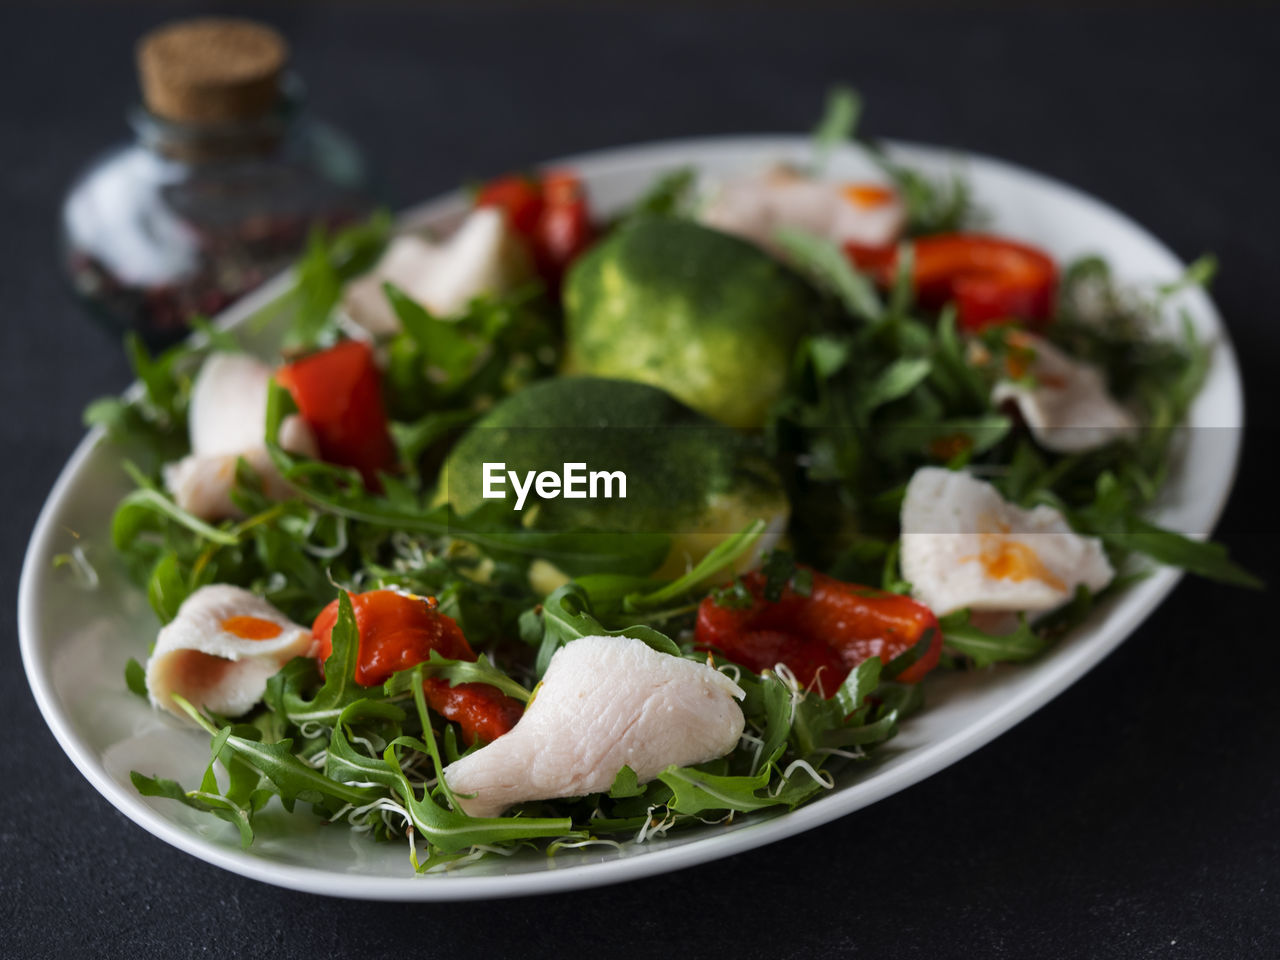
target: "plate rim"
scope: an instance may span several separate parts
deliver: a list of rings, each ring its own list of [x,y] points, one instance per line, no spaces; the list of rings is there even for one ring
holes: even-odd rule
[[[923,747],[907,762],[864,781],[868,786],[841,810],[840,793],[755,823],[751,827],[627,857],[565,866],[534,873],[476,876],[368,876],[275,861],[248,850],[221,845],[155,813],[136,792],[112,778],[78,737],[38,657],[40,629],[35,605],[52,568],[46,558],[57,514],[81,468],[102,441],[106,431],[97,426],[84,435],[62,467],[41,508],[27,545],[18,586],[18,634],[24,671],[42,717],[77,770],[112,806],[152,835],[187,854],[241,876],[290,889],[329,896],[388,901],[455,901],[547,894],[653,876],[762,847],[845,816],[930,777],[994,740],[1059,695],[1127,639],[1183,578],[1183,571],[1163,566],[1125,593],[1123,607],[1107,611],[1108,637],[1070,652],[1053,670],[1029,683],[978,721]],[[692,154],[718,149],[791,151],[810,143],[807,137],[785,134],[740,134],[658,140],[594,150],[554,159],[538,166],[591,165],[594,177],[633,167],[656,166],[656,158],[678,152]],[[1123,211],[1066,182],[1015,163],[977,152],[910,141],[884,140],[889,153],[909,162],[913,156],[990,168],[1066,195],[1075,204],[1090,206],[1120,221],[1151,247],[1176,264],[1186,265],[1164,242]],[[1235,419],[1229,470],[1223,472],[1207,528],[1216,528],[1236,483],[1246,422],[1242,377],[1230,332],[1211,297],[1202,292],[1201,310],[1214,325],[1215,363],[1224,366],[1230,407]],[[218,326],[234,327],[288,293],[295,281],[292,267],[233,305],[217,319]],[[407,209],[396,219],[399,226],[411,226],[458,206],[464,194],[458,189]]]

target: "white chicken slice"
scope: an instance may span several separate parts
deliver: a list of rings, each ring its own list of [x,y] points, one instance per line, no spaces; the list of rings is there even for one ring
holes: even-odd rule
[[[271,369],[250,355],[218,352],[207,357],[193,386],[189,409],[189,432],[192,451],[189,456],[164,468],[165,485],[179,506],[204,520],[213,520],[240,515],[231,499],[237,459],[243,457],[261,479],[265,494],[276,499],[287,497],[289,491],[270,458],[263,439]],[[314,457],[318,451],[313,433],[301,418],[295,415],[284,419],[277,437],[282,447],[291,452]]]
[[[223,584],[202,586],[184,601],[174,619],[161,630],[146,666],[146,682],[151,703],[187,720],[172,698],[177,693],[197,707],[230,717],[241,716],[261,700],[269,678],[294,657],[306,654],[313,643],[310,630],[289,620],[270,603],[245,589]]]
[[[992,390],[993,403],[1013,402],[1036,440],[1044,448],[1055,452],[1072,453],[1093,449],[1132,435],[1138,427],[1136,417],[1109,394],[1102,371],[1072,358],[1042,338],[1025,332],[1010,333],[1010,362],[1020,377],[1027,374],[1034,384],[1028,385],[1012,379],[999,381]]]
[[[461,314],[474,297],[506,292],[530,275],[529,258],[523,242],[508,225],[505,215],[497,208],[485,207],[471,212],[453,235],[441,243],[434,243],[418,235],[408,234],[394,238],[375,269],[349,284],[343,298],[343,310],[358,325],[373,335],[389,335],[398,332],[401,326],[384,293],[383,284],[389,281],[436,316],[448,318]]]
[[[574,640],[554,655],[535,697],[515,727],[499,739],[449,765],[443,774],[465,813],[479,817],[495,816],[522,801],[579,796],[609,789],[622,766],[629,766],[643,784],[670,765],[696,764],[722,756],[736,747],[744,727],[743,713],[735,701],[745,695],[733,681],[710,666],[655,651],[638,639],[595,635]]]
[[[964,473],[929,466],[916,471],[908,485],[902,506],[900,560],[903,577],[912,584],[912,595],[939,616],[964,608],[979,611],[1037,612],[1054,609],[1072,598],[1081,583],[1096,592],[1106,586],[1115,574],[1099,539],[1074,533],[1060,512],[1043,504],[1028,511],[1007,502],[993,486]]]
[[[795,229],[822,237],[838,244],[853,243],[863,246],[878,247],[890,245],[897,240],[905,223],[905,208],[899,197],[889,188],[869,183],[845,183],[815,179],[791,168],[779,166],[754,176],[726,181],[715,192],[701,217],[705,225],[740,236],[776,253],[775,233],[784,228]]]

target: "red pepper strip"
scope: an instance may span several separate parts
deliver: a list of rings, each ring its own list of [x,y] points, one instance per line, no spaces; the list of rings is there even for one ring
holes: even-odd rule
[[[918,301],[934,309],[954,300],[961,328],[975,332],[998,322],[1021,320],[1042,328],[1052,317],[1059,275],[1052,259],[1036,248],[994,236],[979,234],[940,234],[914,239],[913,280]],[[870,271],[879,284],[888,288],[895,281],[897,248],[871,248],[848,245],[845,252],[860,268]]]
[[[811,686],[830,698],[853,668],[877,654],[885,664],[915,647],[931,631],[926,650],[896,677],[899,682],[917,683],[939,662],[943,637],[932,611],[907,597],[837,580],[814,571],[809,595],[798,594],[788,585],[777,602],[764,598],[766,578],[757,570],[742,579],[753,600],[748,608],[719,607],[711,595],[700,603],[694,640],[700,649],[714,650],[758,673],[783,662],[806,688]]]
[[[480,207],[497,207],[505,211],[509,224],[519,234],[527,238],[532,238],[543,209],[542,187],[530,178],[519,175],[509,175],[491,181],[480,188],[475,197],[475,206]]]
[[[395,449],[389,433],[381,393],[380,375],[375,365],[370,347],[359,341],[346,341],[284,366],[276,374],[276,380],[290,392],[302,417],[315,433],[322,458],[326,461],[356,468],[368,486],[376,489],[378,471],[392,469],[396,462]]]
[[[595,231],[591,221],[585,194],[580,179],[574,174],[561,171],[545,174],[542,181],[544,206],[533,236],[535,260],[540,273],[553,289],[557,287],[566,269],[595,239]]]
[[[567,267],[596,238],[581,180],[574,174],[566,171],[552,171],[542,175],[537,181],[518,175],[505,176],[491,181],[477,192],[476,207],[495,206],[504,210],[513,229],[526,240],[540,275],[552,291],[556,290]]]
[[[462,732],[464,743],[470,745],[476,741],[492,742],[512,729],[523,714],[524,706],[520,701],[506,695],[496,688],[487,684],[475,682],[451,686],[444,678],[432,677],[425,680],[424,689],[429,706],[448,720],[457,724]]]
[[[392,674],[428,660],[433,649],[448,659],[475,661],[476,657],[454,619],[438,612],[436,599],[406,595],[390,590],[376,590],[350,596],[360,640],[354,679],[363,686],[381,686]],[[464,683],[452,687],[446,679],[432,677],[423,682],[428,705],[447,719],[458,724],[468,745],[478,739],[489,742],[509,731],[520,718],[524,705],[485,683]],[[337,599],[325,607],[313,622],[314,655],[322,665],[332,651],[332,631],[338,616]]]

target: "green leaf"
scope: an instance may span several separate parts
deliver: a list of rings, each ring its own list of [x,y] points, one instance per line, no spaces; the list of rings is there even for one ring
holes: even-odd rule
[[[411,423],[391,422],[390,428],[393,439],[399,452],[401,462],[412,469],[428,449],[455,430],[468,424],[478,416],[478,412],[470,410],[454,410],[450,411],[430,411]]]
[[[388,789],[398,789],[403,783],[402,772],[398,765],[389,764],[384,756],[370,756],[359,751],[352,746],[347,732],[357,724],[371,721],[392,724],[397,731],[406,714],[396,706],[382,701],[364,699],[355,701],[344,708],[332,732],[326,754],[325,775],[340,782],[376,783]]]
[[[863,707],[867,699],[878,689],[882,673],[882,664],[878,655],[865,660],[850,672],[832,697],[845,716],[852,715]]]
[[[239,832],[242,847],[247,848],[252,844],[254,837],[249,810],[216,793],[201,791],[186,791],[174,780],[146,776],[136,771],[131,771],[130,778],[135,789],[143,796],[158,797],[174,800],[199,811],[213,814],[233,824]]]
[[[1019,616],[1017,629],[1007,634],[994,634],[986,632],[971,624],[969,610],[960,610],[939,618],[946,645],[972,659],[977,667],[983,667],[996,662],[1016,662],[1028,660],[1042,653],[1049,644],[1048,639],[1040,635],[1030,626],[1025,615]]]
[[[284,689],[276,702],[289,720],[294,724],[318,723],[328,726],[336,724],[344,709],[358,700],[367,698],[368,690],[356,683],[355,672],[359,655],[359,634],[349,594],[344,590],[338,592],[338,616],[331,633],[332,647],[324,668],[324,682],[313,698],[307,700],[295,689]]]
[[[1189,265],[1178,280],[1157,287],[1157,292],[1160,297],[1167,298],[1189,288],[1207,288],[1212,282],[1218,270],[1218,260],[1213,254],[1203,254]]]
[[[777,805],[783,802],[776,798],[758,796],[758,792],[766,788],[771,778],[771,771],[767,768],[752,776],[713,775],[691,767],[681,767],[673,765],[665,769],[657,778],[673,790],[673,797],[668,803],[669,808],[681,814],[695,815],[708,810],[731,810],[747,812]]]
[[[814,165],[815,171],[821,171],[825,166],[831,153],[836,147],[852,138],[862,111],[862,100],[856,91],[846,86],[834,86],[829,90],[823,116],[813,133]]]
[[[814,374],[820,382],[828,380],[848,364],[852,346],[847,339],[818,335],[809,338],[807,342],[807,350]]]
[[[884,314],[884,307],[872,281],[856,270],[839,246],[825,239],[798,230],[787,228],[777,232],[775,240],[796,266],[812,275],[818,284],[834,293],[852,316],[868,321],[876,321]]]
[[[696,181],[697,171],[692,167],[682,167],[662,175],[632,207],[628,216],[681,216],[687,209],[692,188]]]
[[[390,215],[385,211],[378,211],[367,221],[347,228],[331,236],[318,226],[309,236],[306,249],[296,268],[297,281],[292,304],[293,315],[284,339],[284,347],[289,350],[305,349],[317,346],[331,331],[330,319],[346,281],[372,268],[386,245],[392,223]]]
[[[929,376],[932,370],[932,363],[926,358],[908,358],[904,357],[892,363],[881,371],[875,378],[866,384],[858,395],[859,405],[864,413],[903,397],[910,393]]]
[[[644,625],[634,625],[618,630],[606,630],[593,615],[587,593],[576,582],[569,582],[553,593],[543,602],[540,616],[543,631],[534,673],[539,677],[544,674],[555,652],[567,643],[584,636],[626,636],[641,640],[656,651],[679,657],[681,652],[677,644],[659,631]]]
[[[148,691],[146,681],[145,668],[134,658],[129,658],[126,663],[124,674],[127,688],[131,692],[145,700],[148,699]]]
[[[88,428],[101,427],[115,438],[125,431],[130,421],[131,404],[120,397],[110,396],[96,399],[88,404],[82,415],[84,425]]]
[[[755,544],[766,528],[765,520],[757,519],[737,533],[723,540],[710,551],[687,573],[659,589],[646,594],[633,594],[625,598],[624,609],[630,612],[656,607],[689,593],[715,576],[725,571]]]
[[[1231,560],[1225,545],[1211,541],[1194,539],[1160,527],[1136,516],[1127,516],[1122,531],[1103,531],[1101,535],[1104,541],[1115,546],[1145,554],[1160,563],[1185,569],[1190,572],[1222,583],[1254,589],[1263,589],[1266,585],[1263,581]]]
[[[285,809],[291,811],[298,800],[324,807],[331,801],[361,805],[374,799],[377,794],[373,788],[357,787],[336,781],[302,762],[293,752],[293,739],[262,743],[242,735],[231,734],[225,737],[224,746],[259,771],[274,785]],[[174,695],[173,699],[184,711],[213,737],[217,737],[221,731],[181,696]]]
[[[619,799],[639,796],[645,793],[645,788],[638,783],[637,775],[631,767],[624,765],[618,772],[608,793],[609,798]]]
[[[206,317],[199,315],[193,315],[187,321],[190,327],[204,338],[205,343],[213,350],[222,352],[237,353],[244,349],[231,331],[215,325]]]
[[[411,669],[397,672],[384,684],[384,693],[389,697],[411,690],[414,676],[437,677],[447,680],[451,686],[466,683],[483,683],[497,688],[508,696],[526,703],[530,700],[531,695],[529,691],[495,666],[483,655],[474,661],[457,660],[444,657],[436,650],[432,650],[428,660]]]
[[[746,695],[742,704],[743,714],[761,728],[763,734],[761,746],[753,759],[750,773],[755,776],[760,770],[777,761],[785,751],[792,726],[792,695],[785,683],[771,671],[758,675],[743,670],[738,682]]]
[[[416,346],[426,364],[440,373],[438,385],[445,392],[458,385],[473,371],[484,344],[476,338],[467,336],[461,324],[433,317],[421,304],[409,297],[391,283],[383,283],[383,290],[403,328],[405,334]]]
[[[136,536],[143,528],[149,517],[158,516],[175,522],[195,534],[213,543],[223,545],[236,545],[239,541],[239,537],[228,531],[214,527],[177,506],[171,499],[155,489],[145,488],[135,490],[126,496],[117,508],[112,521],[112,540],[118,550],[124,551],[130,546]]]
[[[182,575],[176,554],[172,551],[167,551],[155,565],[148,583],[148,598],[152,607],[162,624],[167,624],[176,617],[179,609],[189,595],[190,591],[186,578]]]

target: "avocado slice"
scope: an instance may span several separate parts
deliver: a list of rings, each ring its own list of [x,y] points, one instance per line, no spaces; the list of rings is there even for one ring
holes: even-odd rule
[[[525,528],[546,531],[590,530],[603,532],[664,534],[671,537],[671,550],[655,575],[675,577],[725,539],[758,518],[767,521],[769,533],[761,540],[776,541],[786,524],[790,509],[778,475],[763,453],[760,441],[699,414],[658,388],[635,382],[587,377],[558,377],[538,382],[502,400],[468,430],[448,455],[441,475],[438,498],[449,502],[462,517],[496,501],[484,497],[484,464],[503,464],[502,472],[514,471],[523,483],[529,471],[562,473],[565,464],[584,464],[584,471],[626,474],[625,500],[614,477],[610,497],[601,481],[593,497],[541,496],[531,487],[518,519]],[[510,479],[500,489],[513,510],[517,498]]]
[[[632,380],[659,386],[695,409],[723,423],[742,428],[761,427],[771,405],[782,393],[796,343],[813,325],[820,309],[818,294],[793,271],[745,241],[681,218],[640,217],[616,230],[577,261],[568,275],[564,292],[566,316],[566,372]]]

